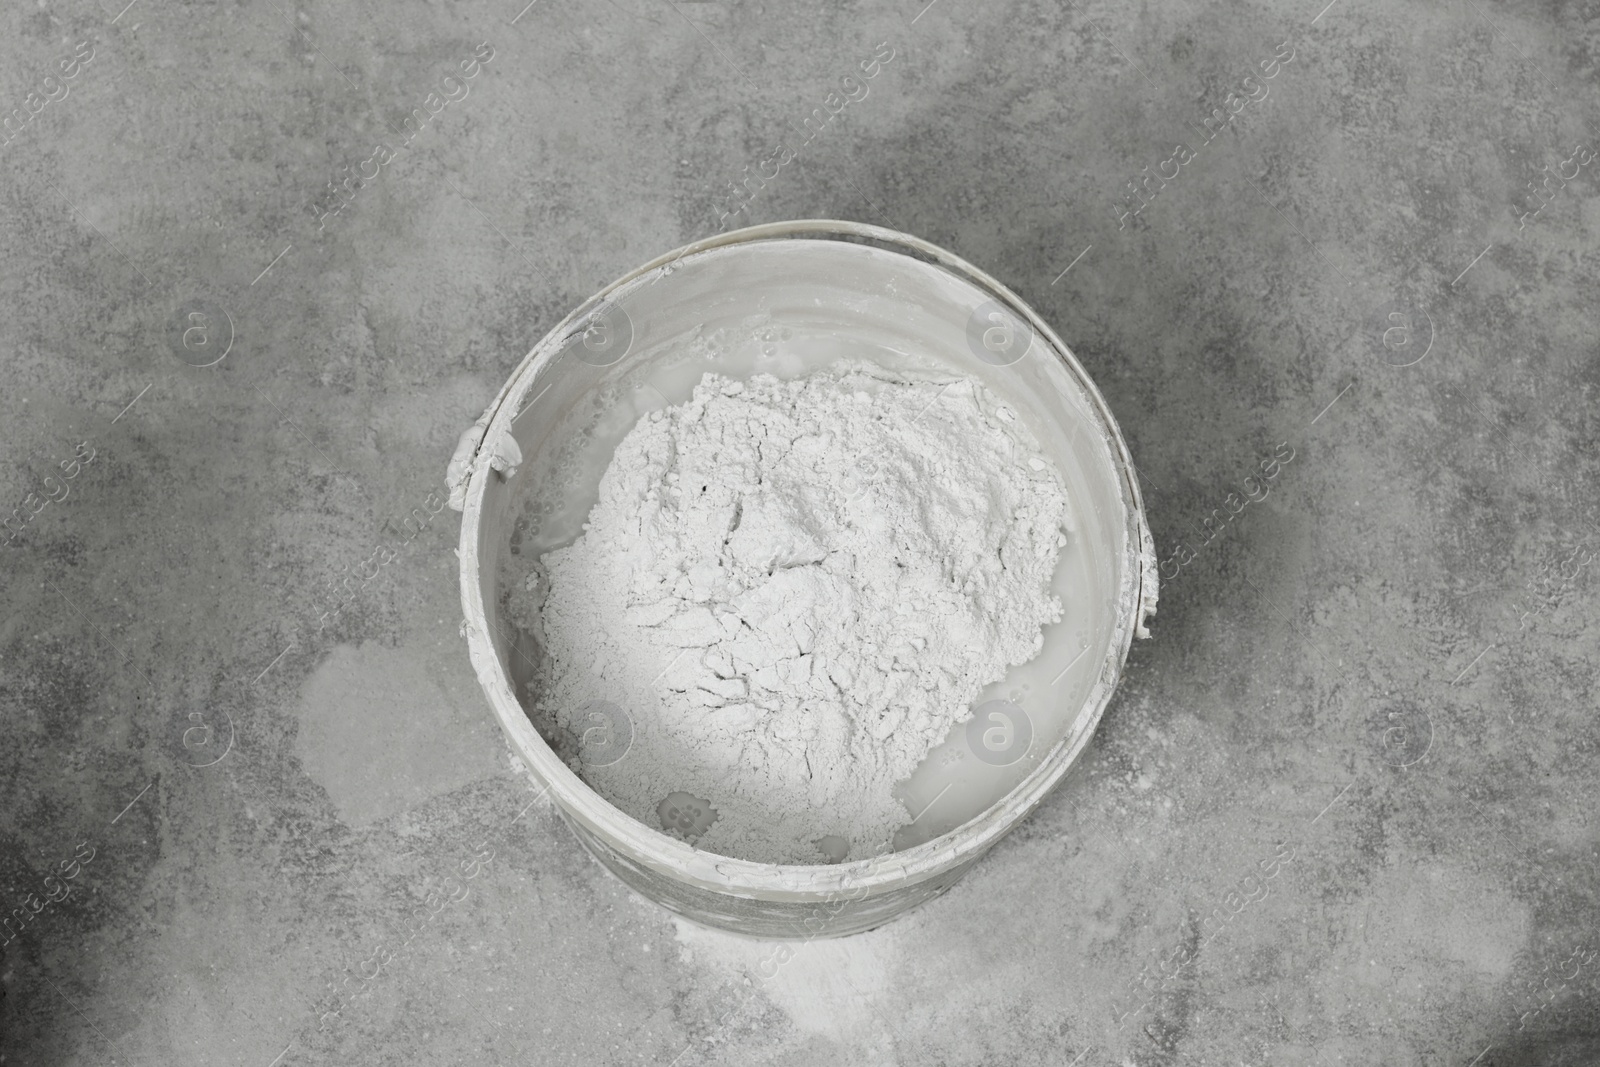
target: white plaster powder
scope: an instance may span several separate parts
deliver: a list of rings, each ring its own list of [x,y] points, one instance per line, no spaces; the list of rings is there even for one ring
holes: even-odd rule
[[[580,538],[543,556],[530,585],[544,595],[537,614],[551,669],[534,684],[539,708],[577,736],[594,701],[623,708],[633,725],[626,755],[601,767],[577,752],[572,765],[600,794],[631,815],[720,854],[776,863],[826,863],[819,838],[843,838],[853,860],[887,850],[894,831],[912,817],[892,792],[970,711],[981,689],[1040,652],[1042,625],[1059,620],[1063,606],[1048,588],[1061,546],[1067,505],[1059,475],[1011,409],[969,378],[912,379],[857,360],[791,381],[760,374],[744,382],[706,373],[688,402],[644,416],[618,445]],[[685,794],[703,803],[674,812]]]

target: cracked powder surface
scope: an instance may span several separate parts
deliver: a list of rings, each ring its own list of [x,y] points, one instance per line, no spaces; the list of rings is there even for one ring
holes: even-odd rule
[[[599,700],[625,710],[633,731],[625,756],[600,766],[575,754],[572,766],[610,802],[656,829],[678,817],[665,798],[684,793],[710,806],[688,836],[700,849],[765,863],[827,863],[819,838],[844,838],[852,860],[883,852],[910,814],[892,792],[970,711],[981,689],[1040,652],[1043,626],[1062,617],[1049,583],[1062,545],[1067,504],[1060,476],[1013,410],[970,378],[908,378],[858,360],[790,381],[759,374],[744,382],[707,372],[687,402],[643,416],[615,450],[580,538],[541,557],[545,592],[538,616],[550,668],[535,697],[558,724],[581,735],[586,710]]]

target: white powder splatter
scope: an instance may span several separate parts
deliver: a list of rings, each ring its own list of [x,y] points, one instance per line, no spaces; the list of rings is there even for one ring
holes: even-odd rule
[[[746,383],[707,373],[688,402],[643,417],[616,449],[581,538],[541,557],[548,586],[539,616],[551,668],[535,689],[539,708],[576,735],[585,731],[584,710],[598,700],[623,708],[632,720],[633,738],[623,759],[574,760],[574,766],[607,800],[653,827],[675,818],[700,848],[753,861],[825,863],[816,841],[830,834],[848,840],[851,859],[879,853],[910,816],[891,791],[966,717],[981,689],[1040,652],[1042,625],[1059,620],[1063,605],[1048,589],[1063,539],[1066,502],[1060,477],[1012,411],[972,380],[915,381],[852,361],[792,382],[758,374]],[[662,802],[676,793],[710,804],[693,827],[694,805]]]

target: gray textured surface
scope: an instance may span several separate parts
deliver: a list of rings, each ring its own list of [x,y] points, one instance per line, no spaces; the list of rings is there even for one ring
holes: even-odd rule
[[[1594,138],[1600,12],[1591,4],[1336,1],[1213,4],[888,2],[746,5],[635,0],[367,4],[40,3],[0,11],[0,106],[20,108],[82,39],[95,55],[3,148],[0,514],[56,493],[0,557],[0,890],[10,911],[74,854],[93,857],[3,951],[5,1064],[1280,1064],[1542,1065],[1600,1063],[1600,847],[1595,576],[1597,502],[1597,187],[1589,165],[1519,230],[1534,173]],[[770,980],[772,948],[688,928],[620,888],[541,807],[528,810],[458,639],[453,512],[441,513],[319,630],[331,581],[357,570],[438,484],[453,442],[544,328],[602,283],[657,253],[717,230],[724,183],[759,164],[881,40],[896,57],[739,218],[858,217],[943,243],[1006,281],[1053,321],[1103,388],[1141,466],[1162,558],[1190,547],[1091,749],[1046,806],[945,898],[876,933],[798,949]],[[322,232],[306,207],[343,164],[356,166],[484,40],[494,58]],[[198,298],[232,318],[232,349],[208,370],[178,360],[168,322]],[[1281,441],[1295,451],[1269,492],[1207,539],[1201,524]],[[1196,126],[1286,40],[1295,55],[1209,144]],[[1170,158],[1179,139],[1196,153],[1136,218],[1116,222],[1123,183]],[[1119,1030],[1142,965],[1195,952]],[[1290,851],[1258,901],[1229,896],[1262,861]],[[41,481],[85,440],[95,457],[69,481]],[[467,862],[464,899],[426,896]],[[1411,329],[1409,347],[1384,347],[1388,326]]]

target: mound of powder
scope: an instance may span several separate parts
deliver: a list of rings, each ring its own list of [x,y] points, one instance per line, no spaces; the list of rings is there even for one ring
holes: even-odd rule
[[[887,851],[894,831],[911,818],[892,790],[965,718],[981,689],[1039,653],[1044,624],[1059,620],[1063,606],[1048,588],[1060,549],[1067,502],[1059,475],[1009,408],[970,379],[911,380],[866,363],[848,362],[794,381],[759,374],[745,383],[708,372],[685,403],[648,414],[620,441],[580,538],[542,556],[544,597],[539,619],[550,671],[536,688],[538,707],[577,736],[596,702],[621,710],[632,725],[626,754],[597,761],[573,755],[574,770],[626,813],[720,854],[776,863],[826,863],[819,838],[843,838],[852,860]]]

